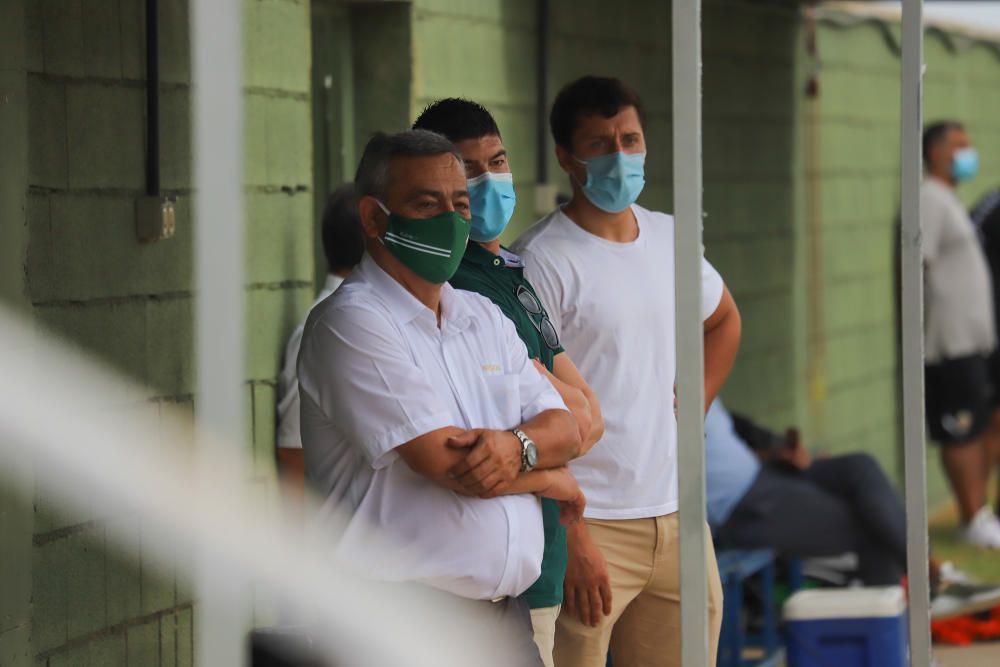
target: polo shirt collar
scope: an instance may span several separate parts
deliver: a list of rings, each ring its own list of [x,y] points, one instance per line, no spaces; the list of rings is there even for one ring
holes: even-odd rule
[[[501,268],[523,268],[523,262],[520,256],[501,246],[500,255],[498,256],[487,250],[478,243],[471,241],[467,245],[466,251],[463,260],[478,266]]]
[[[330,273],[328,273],[325,280],[324,286],[322,291],[332,293],[345,281],[343,277]]]
[[[380,267],[369,254],[365,253],[358,268],[358,272],[362,280],[371,284],[386,304],[393,318],[402,324],[407,324],[422,316],[437,326],[436,319],[433,312]],[[472,323],[472,316],[466,304],[455,292],[454,288],[445,282],[441,291],[442,317],[442,330],[464,330]]]

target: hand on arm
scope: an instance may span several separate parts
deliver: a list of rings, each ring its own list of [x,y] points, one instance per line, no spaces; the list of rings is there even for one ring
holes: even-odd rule
[[[520,473],[522,445],[516,436],[510,431],[483,429],[473,430],[455,435],[448,441],[448,446],[461,454],[461,460],[452,465],[447,471],[451,478],[462,486],[468,494],[489,497],[504,494]],[[546,410],[518,427],[535,442],[538,449],[538,470],[563,466],[569,458],[563,452],[574,451],[579,448],[579,437],[573,417],[564,410]]]
[[[722,297],[715,311],[704,323],[704,388],[706,412],[722,387],[732,368],[739,345],[741,333],[741,317],[728,288],[724,287]]]

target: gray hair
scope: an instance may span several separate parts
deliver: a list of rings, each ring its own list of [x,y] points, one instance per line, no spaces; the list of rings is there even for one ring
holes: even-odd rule
[[[458,160],[459,166],[463,163],[462,158],[448,139],[441,135],[430,131],[417,129],[403,131],[393,134],[378,132],[373,135],[366,145],[355,176],[355,192],[358,199],[364,196],[373,196],[384,202],[389,184],[389,166],[394,157],[412,157],[451,154]]]

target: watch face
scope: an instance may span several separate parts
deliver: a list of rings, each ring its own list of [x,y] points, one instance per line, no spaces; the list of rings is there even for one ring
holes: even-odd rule
[[[525,449],[525,457],[529,468],[534,468],[537,464],[537,448],[535,444],[529,441]]]

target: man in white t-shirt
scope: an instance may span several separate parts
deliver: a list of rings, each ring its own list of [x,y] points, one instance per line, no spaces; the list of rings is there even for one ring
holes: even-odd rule
[[[569,553],[563,608],[557,626],[554,655],[556,667],[595,667],[603,665],[609,644],[615,665],[680,665],[679,619],[677,433],[673,402],[676,364],[675,329],[674,219],[633,204],[644,184],[645,143],[641,100],[618,79],[586,76],[564,87],[553,104],[550,122],[560,166],[569,174],[573,191],[571,201],[532,227],[512,246],[524,259],[527,274],[560,332],[563,344],[602,403],[606,426],[600,445],[569,464],[588,500],[584,521],[568,528]],[[741,334],[737,308],[714,267],[702,260],[706,402],[712,402],[732,367]],[[722,595],[710,537],[706,528],[711,653],[713,665],[721,621]]]
[[[277,386],[277,428],[276,435],[277,461],[284,488],[290,498],[296,503],[301,501],[304,477],[304,468],[300,427],[300,406],[296,367],[305,321],[304,317],[291,335],[287,343]],[[332,193],[326,205],[321,222],[321,236],[328,272],[324,285],[310,309],[333,293],[360,261],[364,250],[364,242],[357,214],[352,183],[345,183]]]
[[[470,206],[463,163],[448,140],[432,131],[412,130],[393,135],[377,134],[367,144],[354,182],[367,253],[339,290],[312,309],[305,325],[298,365],[306,476],[324,501],[318,513],[342,524],[339,553],[363,575],[387,582],[412,582],[443,591],[494,621],[489,628],[510,633],[511,666],[542,665],[533,639],[528,604],[519,597],[539,576],[543,547],[542,513],[537,495],[560,501],[565,520],[577,519],[585,502],[565,463],[577,454],[582,443],[578,425],[551,384],[534,366],[511,321],[489,299],[447,285],[462,259],[469,236]],[[448,641],[449,627],[442,627],[439,641]]]

